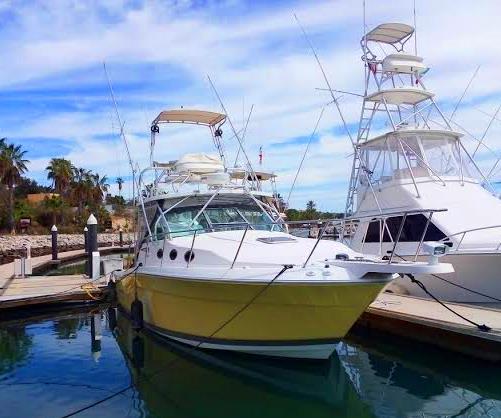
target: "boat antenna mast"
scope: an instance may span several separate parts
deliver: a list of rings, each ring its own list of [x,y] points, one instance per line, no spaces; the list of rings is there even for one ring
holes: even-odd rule
[[[247,131],[247,129],[251,116],[253,112],[254,104],[252,104],[247,118],[243,129],[242,138],[242,144],[244,143]],[[236,158],[235,157],[234,167],[237,167],[238,162],[241,150],[240,146],[237,151]]]
[[[241,150],[244,157],[247,163],[248,168],[250,172],[251,177],[255,183],[258,190],[260,190],[260,183],[255,172],[250,160],[243,146],[243,142],[235,128],[229,116],[225,106],[214,84],[209,75],[207,77],[212,89],[214,92],[224,112],[232,130],[234,136],[237,140],[239,144],[239,149]]]

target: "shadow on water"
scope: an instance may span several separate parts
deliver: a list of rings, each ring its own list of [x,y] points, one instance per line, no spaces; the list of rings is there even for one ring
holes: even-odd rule
[[[128,319],[114,309],[100,309],[53,314],[40,313],[37,318],[0,322],[0,410],[0,417],[58,417],[79,409],[131,385],[131,389],[85,412],[82,416],[91,417],[274,417],[410,417],[455,416],[460,417],[501,416],[501,368],[441,352],[430,352],[412,344],[403,344],[386,338],[376,339],[359,338],[339,344],[337,352],[326,362],[283,360],[195,349],[143,332],[134,332]]]

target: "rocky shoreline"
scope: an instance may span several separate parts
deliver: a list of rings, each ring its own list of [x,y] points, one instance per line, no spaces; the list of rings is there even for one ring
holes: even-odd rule
[[[31,245],[31,256],[35,257],[51,253],[51,235],[4,235],[0,237],[0,264],[10,263],[16,258],[26,255],[26,246]],[[82,249],[84,248],[84,238],[83,234],[58,234],[58,250],[61,252]],[[118,246],[119,240],[119,233],[103,233],[98,235],[98,246],[102,247],[115,245]],[[123,233],[123,240],[124,246],[128,246],[133,240],[133,233]]]

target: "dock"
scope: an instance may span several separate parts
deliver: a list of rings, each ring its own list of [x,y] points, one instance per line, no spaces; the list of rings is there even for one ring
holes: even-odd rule
[[[103,277],[98,280],[93,281],[82,275],[69,275],[67,276],[33,276],[25,278],[12,278],[0,280],[0,310],[5,309],[26,307],[36,305],[43,305],[55,303],[72,302],[97,301],[103,300],[106,293],[106,287],[105,278]]]
[[[399,295],[391,293],[381,293],[358,320],[354,327],[353,331],[361,334],[374,331],[405,338],[477,358],[494,362],[501,362],[501,309],[454,303],[445,304],[463,316],[479,324],[484,324],[492,329],[488,332],[482,331],[475,326],[455,315],[433,300],[405,295]]]
[[[36,305],[44,305],[61,303],[97,301],[102,301],[105,297],[108,290],[105,276],[93,281],[83,274],[50,276],[28,276],[24,278],[14,278],[14,263],[0,265],[0,310],[9,309],[19,309]],[[34,272],[55,264],[50,255],[31,258],[32,266]],[[75,250],[59,254],[57,263],[67,262],[82,258],[86,255],[83,250]],[[98,249],[102,255],[126,250],[125,248],[117,247],[106,247]]]

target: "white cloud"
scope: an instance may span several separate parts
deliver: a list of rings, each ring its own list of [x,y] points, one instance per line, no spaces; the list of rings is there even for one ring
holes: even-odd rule
[[[280,174],[279,183],[287,193],[304,148],[304,144],[289,144],[293,138],[309,137],[322,105],[329,101],[329,95],[314,88],[325,86],[320,72],[292,16],[295,10],[316,45],[329,78],[335,88],[362,92],[363,71],[360,59],[359,40],[362,34],[362,7],[348,0],[293,3],[257,9],[251,2],[212,2],[202,9],[194,8],[191,2],[148,1],[132,9],[126,1],[94,2],[45,1],[36,3],[14,2],[9,11],[16,16],[0,31],[0,85],[7,91],[39,90],[43,93],[32,98],[36,110],[45,90],[60,89],[57,106],[50,108],[55,99],[46,98],[49,109],[29,119],[31,101],[15,123],[3,126],[1,131],[13,139],[27,137],[61,138],[72,147],[67,156],[76,164],[104,172],[113,177],[127,174],[127,160],[120,141],[102,138],[117,131],[101,71],[102,61],[107,61],[126,126],[133,156],[142,164],[146,163],[149,123],[163,107],[198,107],[220,110],[205,77],[211,74],[236,125],[241,126],[243,99],[247,111],[255,105],[246,140],[250,157],[256,159],[259,146],[264,146],[266,163]],[[442,1],[418,0],[418,49],[432,69],[426,77],[427,85],[437,93],[438,100],[452,107],[478,64],[481,68],[455,119],[478,136],[489,119],[472,107],[477,106],[493,114],[501,96],[501,47],[496,40],[499,36],[499,4],[496,0],[480,2],[473,7],[466,1]],[[345,186],[351,165],[350,144],[346,136],[331,134],[340,130],[340,118],[331,105],[326,111],[319,131],[321,136],[309,153],[293,203],[300,205],[306,195],[316,196],[324,209],[344,207]],[[184,152],[211,149],[210,139],[202,129],[187,131],[178,127],[163,128],[158,159],[174,159]],[[386,21],[412,22],[412,1],[383,2],[367,1],[368,27]],[[346,94],[340,99],[349,124],[358,122],[360,101]],[[496,120],[485,142],[495,150],[499,149],[499,124]],[[40,177],[48,158],[32,159],[31,170]],[[84,96],[74,92],[91,85],[91,92]],[[224,129],[227,138],[232,135],[227,124]],[[326,184],[333,188],[333,193],[325,193]],[[140,87],[128,89],[129,84]],[[6,9],[2,3],[0,13]]]

